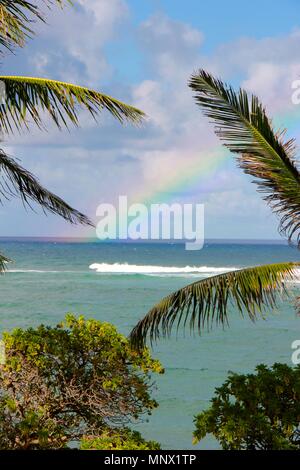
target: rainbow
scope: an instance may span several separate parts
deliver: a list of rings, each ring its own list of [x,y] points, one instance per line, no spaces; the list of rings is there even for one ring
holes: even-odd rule
[[[137,192],[130,196],[130,200],[150,206],[155,203],[169,203],[174,202],[174,195],[186,192],[196,192],[197,188],[201,192],[209,192],[210,188],[218,182],[221,178],[222,170],[226,167],[230,153],[226,148],[218,145],[209,150],[196,161],[194,160],[192,164],[185,165],[181,165],[174,177],[174,170],[171,174],[162,173],[159,179],[155,181],[155,189],[152,183],[141,192]],[[279,128],[288,127],[288,135],[293,134],[297,136],[300,130],[300,105],[292,105],[287,111],[275,115],[273,122],[275,128]],[[78,230],[79,235],[88,241],[92,238],[96,240],[95,229],[91,228],[84,228]],[[94,203],[90,205],[94,205],[93,212],[95,213],[96,207]],[[199,199],[199,203],[203,202]]]

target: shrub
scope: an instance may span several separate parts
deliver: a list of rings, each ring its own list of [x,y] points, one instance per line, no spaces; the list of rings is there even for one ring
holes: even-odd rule
[[[3,337],[5,345],[6,363],[0,367],[0,448],[8,449],[62,448],[66,446],[70,440],[79,442],[83,435],[100,435],[109,428],[122,427],[148,413],[158,405],[150,396],[152,381],[151,376],[153,372],[163,373],[160,363],[152,359],[147,349],[139,353],[132,350],[128,341],[123,335],[119,334],[113,325],[67,314],[65,321],[55,327],[40,326],[35,329],[17,329],[10,333],[5,333]]]
[[[92,437],[85,437],[81,442],[81,450],[159,450],[160,446],[158,442],[152,441],[147,441],[143,439],[140,433],[136,431],[133,431],[127,428],[117,430],[109,430],[103,433],[98,437],[90,436]]]
[[[194,433],[195,443],[200,440],[207,434],[213,434],[220,443],[223,449],[253,450],[285,449],[300,450],[300,366],[293,368],[287,365],[276,363],[270,368],[264,365],[257,366],[255,374],[242,375],[231,373],[226,381],[221,387],[216,389],[215,395],[211,401],[211,407],[194,418],[196,429]]]

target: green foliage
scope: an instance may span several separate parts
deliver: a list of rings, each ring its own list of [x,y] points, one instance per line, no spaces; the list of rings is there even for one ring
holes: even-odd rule
[[[42,206],[44,211],[48,211],[55,214],[59,215],[69,222],[74,224],[78,223],[88,225],[92,225],[92,223],[86,216],[70,206],[60,198],[42,186],[37,179],[28,171],[20,165],[13,159],[7,155],[0,148],[0,168],[2,176],[5,177],[5,185],[0,185],[0,203],[3,203],[4,201],[16,196],[20,196],[24,205],[31,207],[31,201],[35,202]],[[3,269],[0,263],[0,271]]]
[[[2,273],[6,270],[7,266],[7,262],[8,264],[11,260],[5,256],[0,253],[0,273]]]
[[[158,450],[161,448],[158,442],[152,441],[147,441],[143,438],[139,432],[125,428],[118,430],[110,430],[103,432],[101,436],[97,437],[93,436],[89,437],[85,437],[81,442],[81,450]]]
[[[209,409],[200,413],[195,419],[196,430],[194,432],[195,443],[199,441],[209,434],[213,434],[220,443],[223,449],[230,450],[277,450],[281,449],[300,450],[300,366],[293,368],[287,365],[277,363],[269,368],[264,365],[257,366],[255,374],[242,375],[231,373],[226,381],[221,387],[217,388]]]
[[[119,334],[113,325],[68,314],[64,322],[54,327],[41,326],[24,330],[19,328],[10,333],[3,333],[6,355],[6,363],[0,367],[0,448],[57,448],[65,446],[69,440],[78,441],[84,435],[100,435],[109,428],[121,427],[151,412],[158,404],[149,395],[152,384],[152,373],[162,373],[163,369],[158,361],[154,360],[146,349],[140,353],[132,350],[128,341],[123,335]]]
[[[36,77],[31,77],[9,76],[0,75],[0,81],[5,84],[5,106],[0,109],[0,123],[3,131],[8,134],[13,132],[16,129],[20,130],[24,127],[28,127],[28,123],[29,119],[39,127],[42,127],[42,122],[46,112],[60,130],[63,126],[68,127],[68,122],[78,126],[78,108],[80,107],[86,110],[95,118],[104,110],[108,110],[112,116],[121,122],[127,121],[137,124],[141,123],[145,115],[143,112],[112,97],[88,88],[60,81]]]
[[[16,450],[20,449],[24,450],[43,449],[57,449],[66,447],[67,441],[67,437],[65,430],[67,419],[64,423],[60,423],[55,417],[51,418],[46,408],[41,404],[37,407],[30,409],[29,405],[25,409],[22,404],[22,399],[12,397],[10,393],[7,394],[4,392],[0,399],[0,446],[1,450]]]

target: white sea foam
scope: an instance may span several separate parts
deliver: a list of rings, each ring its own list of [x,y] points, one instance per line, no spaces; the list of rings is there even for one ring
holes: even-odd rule
[[[148,265],[136,265],[124,263],[123,264],[119,263],[110,264],[106,263],[94,263],[89,266],[90,269],[94,270],[99,273],[120,274],[132,274],[173,275],[182,275],[186,274],[190,275],[199,273],[206,274],[214,274],[228,272],[235,270],[240,268],[230,267],[226,267],[194,266],[176,267]]]

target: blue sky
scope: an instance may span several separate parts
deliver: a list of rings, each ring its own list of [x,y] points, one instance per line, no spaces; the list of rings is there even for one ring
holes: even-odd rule
[[[280,126],[287,126],[294,137],[299,137],[299,112],[291,101],[291,83],[300,76],[300,8],[297,0],[241,2],[233,0],[209,2],[172,0],[83,0],[74,2],[74,8],[54,9],[47,14],[48,25],[39,25],[37,37],[25,47],[2,61],[2,73],[44,76],[91,86],[139,107],[150,117],[142,129],[120,126],[104,113],[97,125],[85,113],[81,113],[81,129],[59,132],[49,123],[48,132],[42,133],[32,127],[31,132],[7,138],[3,145],[11,155],[19,158],[47,187],[90,216],[97,223],[96,208],[100,202],[116,203],[119,195],[127,194],[131,202],[196,202],[205,204],[205,229],[207,238],[277,238],[277,222],[256,191],[249,178],[236,168],[233,157],[225,153],[214,136],[212,128],[195,105],[186,83],[191,73],[200,66],[236,85],[241,85],[251,92],[257,93],[266,105],[269,113]],[[92,229],[71,226],[54,216],[45,217],[38,208],[36,213],[25,211],[20,201],[14,200],[1,207],[1,235],[6,236],[95,236]]]

